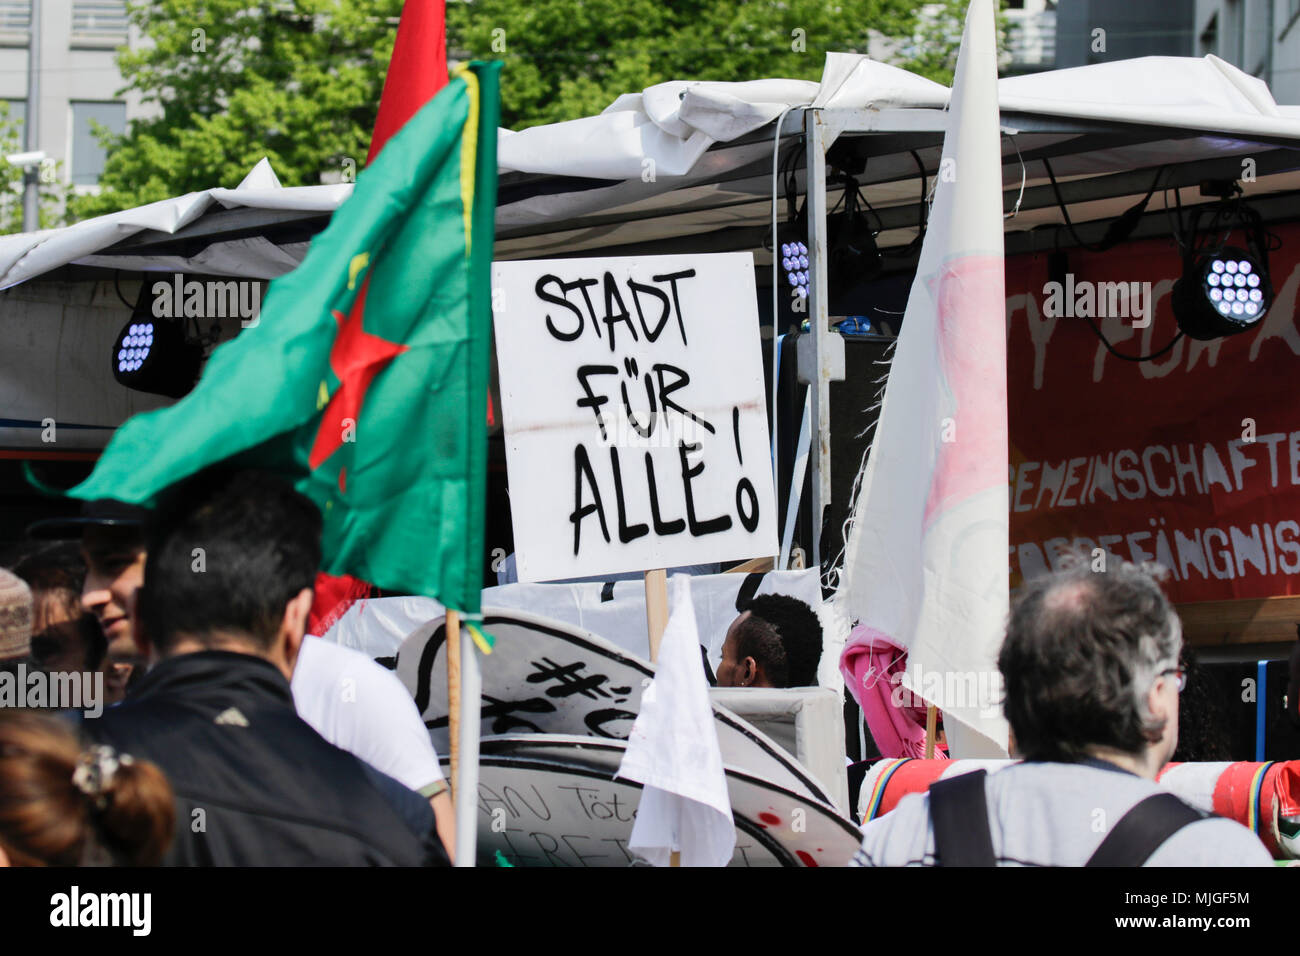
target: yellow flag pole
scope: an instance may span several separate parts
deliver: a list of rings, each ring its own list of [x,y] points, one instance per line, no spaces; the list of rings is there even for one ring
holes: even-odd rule
[[[461,651],[459,614],[455,610],[447,609],[445,619],[445,644],[447,665],[451,785],[453,807],[460,796],[459,789],[460,778],[459,773],[459,736],[461,693]]]

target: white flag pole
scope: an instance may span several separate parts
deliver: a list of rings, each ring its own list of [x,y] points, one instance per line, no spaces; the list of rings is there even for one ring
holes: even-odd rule
[[[788,499],[779,558],[776,566],[776,570],[784,570],[788,567],[793,540],[794,528],[797,518],[807,466],[810,448],[810,431],[812,407],[812,394],[813,386],[809,386],[806,392],[793,472]]]
[[[456,612],[448,611],[448,646],[455,640],[460,650],[459,691],[458,761],[453,776],[454,782],[456,829],[456,867],[472,867],[476,865],[481,687],[481,675],[478,657],[470,628],[456,628],[457,633],[453,639],[451,623]]]

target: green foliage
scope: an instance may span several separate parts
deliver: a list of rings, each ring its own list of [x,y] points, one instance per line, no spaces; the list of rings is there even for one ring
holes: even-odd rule
[[[943,0],[938,2],[927,4],[927,15],[921,18],[912,41],[907,47],[907,62],[903,64],[910,70],[948,86],[952,84],[968,6],[967,0]],[[996,23],[998,50],[1007,50],[1007,21],[999,12]],[[1006,10],[1007,0],[1000,0],[999,9]]]
[[[261,157],[268,157],[284,185],[316,184],[325,176],[359,168],[366,155],[402,0],[129,0],[132,21],[150,42],[118,55],[126,89],[137,91],[156,116],[134,121],[125,136],[103,136],[109,154],[99,193],[72,198],[71,215],[83,218],[215,186],[235,186]],[[448,48],[451,59],[502,59],[502,124],[516,129],[597,113],[621,94],[670,79],[745,80],[773,77],[819,79],[826,51],[866,52],[872,37],[893,38],[891,60],[897,64],[946,81],[960,33],[946,34],[910,0],[447,0]],[[964,12],[965,0],[945,0],[926,9]]]
[[[23,170],[8,163],[4,156],[21,151],[22,144],[19,123],[10,117],[7,103],[0,99],[0,234],[20,232],[22,225],[23,183]]]
[[[867,52],[872,36],[894,38],[902,55],[894,61],[905,68],[921,62],[922,19],[915,0],[783,0],[683,0],[671,3],[655,0],[477,0],[448,4],[449,49],[455,57],[502,58],[502,124],[516,129],[598,113],[620,94],[672,79],[737,81],[774,77],[819,80],[826,52]]]
[[[108,138],[109,153],[99,195],[75,197],[71,206],[76,217],[92,216],[215,186],[234,187],[261,157],[267,156],[284,185],[318,184],[323,174],[339,174],[364,162],[402,0],[131,0],[131,20],[152,42],[119,54],[118,63],[128,89],[136,90],[158,116],[134,121],[126,136]]]

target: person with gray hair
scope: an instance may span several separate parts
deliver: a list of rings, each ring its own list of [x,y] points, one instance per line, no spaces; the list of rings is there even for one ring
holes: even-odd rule
[[[1060,569],[1026,582],[1015,597],[998,663],[1005,686],[1004,711],[1011,728],[1013,754],[1025,759],[989,776],[980,770],[938,781],[927,794],[907,795],[891,812],[863,827],[864,841],[853,866],[1027,865],[1032,866],[1268,866],[1273,862],[1260,840],[1244,826],[1191,807],[1156,783],[1157,774],[1177,748],[1179,695],[1184,677],[1178,663],[1182,645],[1181,624],[1157,582],[1158,568],[1113,561],[1101,571],[1074,557]]]

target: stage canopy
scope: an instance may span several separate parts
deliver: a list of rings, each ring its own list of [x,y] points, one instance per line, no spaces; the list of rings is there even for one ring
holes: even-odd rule
[[[788,148],[804,131],[804,110],[818,110],[834,166],[852,171],[885,228],[878,240],[883,247],[906,245],[916,234],[924,194],[938,170],[948,88],[859,55],[830,54],[820,83],[772,78],[736,83],[673,81],[620,97],[599,116],[501,134],[496,258],[503,259],[574,256],[754,250],[765,265],[773,195],[773,148],[779,122],[782,154],[800,194],[804,190],[803,159]],[[1047,172],[1053,171],[1073,221],[1087,241],[1099,239],[1107,222],[1157,186],[1135,238],[1171,230],[1162,208],[1174,205],[1176,188],[1183,206],[1209,201],[1197,187],[1206,179],[1241,180],[1248,198],[1300,189],[1300,107],[1276,105],[1263,82],[1210,55],[1204,59],[1151,57],[1006,78],[999,82],[1007,213],[1008,253],[1050,246],[1058,230],[1033,231],[1064,220]],[[58,270],[58,278],[102,278],[119,269],[275,278],[300,263],[308,243],[351,192],[350,184],[282,188],[265,159],[236,188],[210,189],[53,230],[0,238],[0,289]],[[1273,200],[1264,211],[1267,218],[1291,218],[1300,213],[1293,196]],[[837,202],[844,180],[829,178],[827,208]]]

